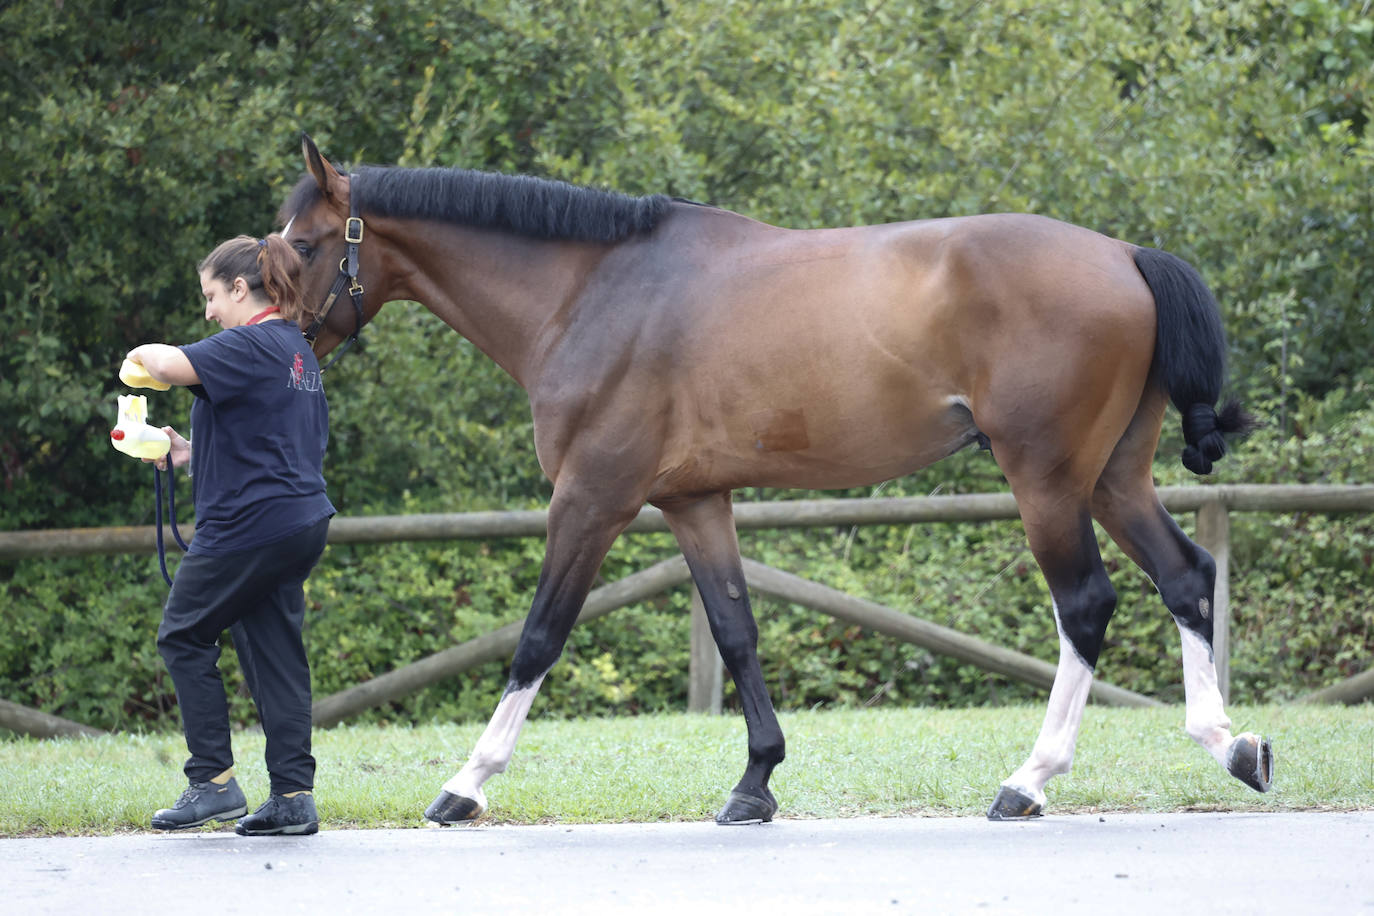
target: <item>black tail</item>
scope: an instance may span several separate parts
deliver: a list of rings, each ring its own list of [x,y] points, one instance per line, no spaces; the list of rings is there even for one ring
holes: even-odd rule
[[[1210,474],[1213,462],[1226,455],[1225,434],[1244,434],[1254,427],[1253,419],[1233,400],[1218,413],[1215,409],[1225,377],[1226,343],[1217,302],[1196,270],[1179,257],[1153,248],[1141,247],[1134,250],[1134,262],[1154,295],[1157,312],[1156,364],[1169,396],[1182,415],[1186,446],[1182,454],[1182,464],[1195,474]]]

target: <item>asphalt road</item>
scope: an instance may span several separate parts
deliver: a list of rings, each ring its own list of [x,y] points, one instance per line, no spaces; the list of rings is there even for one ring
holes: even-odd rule
[[[978,817],[785,821],[760,826],[725,828],[710,823],[584,826],[485,827],[368,831],[329,830],[307,838],[239,838],[231,830],[185,834],[0,840],[0,913],[128,913],[165,912],[250,913],[572,913],[755,912],[795,914],[865,913],[1130,914],[1374,914],[1374,810],[1354,813],[1057,815],[1020,823],[990,823]]]

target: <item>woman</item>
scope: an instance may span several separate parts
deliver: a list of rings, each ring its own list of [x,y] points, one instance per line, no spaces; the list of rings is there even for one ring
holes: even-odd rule
[[[321,465],[328,435],[328,410],[317,363],[297,324],[303,309],[298,285],[301,263],[295,251],[277,234],[262,240],[243,235],[220,245],[198,266],[206,316],[224,330],[189,346],[146,344],[127,355],[161,383],[189,386],[195,397],[191,412],[192,443],[166,426],[173,448],[158,464],[190,465],[196,514],[195,536],[178,570],[158,633],[159,651],[174,681],[190,756],[183,768],[190,784],[176,804],[153,814],[152,827],[169,831],[246,815],[247,801],[234,778],[227,703],[218,667],[220,635],[228,628],[264,727],[271,795],[265,803],[235,826],[240,835],[312,834],[319,828],[313,793],[315,761],[311,754],[311,695],[309,669],[302,639],[305,580],[322,554],[333,507],[326,495]]]

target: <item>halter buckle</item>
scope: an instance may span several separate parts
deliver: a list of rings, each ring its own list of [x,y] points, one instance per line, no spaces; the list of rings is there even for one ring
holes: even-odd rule
[[[364,225],[363,220],[359,217],[349,217],[346,222],[345,231],[345,242],[352,244],[359,244],[362,242],[364,233]]]

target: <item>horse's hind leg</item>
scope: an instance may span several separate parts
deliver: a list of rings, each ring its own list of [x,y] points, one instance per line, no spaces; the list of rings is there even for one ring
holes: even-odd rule
[[[1093,503],[1095,515],[1110,535],[1153,581],[1180,632],[1185,687],[1187,732],[1229,772],[1259,792],[1267,791],[1272,780],[1273,756],[1269,740],[1251,733],[1233,736],[1218,685],[1212,647],[1213,623],[1211,612],[1216,570],[1212,557],[1184,534],[1160,503],[1151,480],[1149,457],[1153,453],[1159,427],[1155,420],[1152,436],[1149,423],[1133,424],[1098,483]]]
[[[1045,803],[1044,787],[1052,776],[1070,771],[1077,737],[1096,662],[1117,599],[1098,552],[1086,494],[1030,492],[1024,486],[1017,496],[1029,543],[1050,589],[1060,642],[1059,662],[1041,731],[1026,762],[1004,781],[986,815],[993,821],[1039,816]]]
[[[487,809],[483,786],[490,777],[505,770],[532,703],[545,676],[560,655],[599,568],[614,539],[634,517],[641,500],[622,499],[619,507],[607,508],[608,501],[556,488],[550,505],[548,544],[536,592],[513,658],[508,684],[493,716],[460,772],[444,784],[443,791],[424,813],[427,818],[445,825],[475,819]]]
[[[770,821],[778,806],[767,785],[773,770],[784,758],[784,739],[765,686],[757,654],[757,627],[747,597],[729,491],[712,495],[688,504],[664,507],[664,516],[678,541],[702,597],[712,634],[737,688],[748,732],[748,761],[744,774],[715,818],[719,824],[744,824]]]

